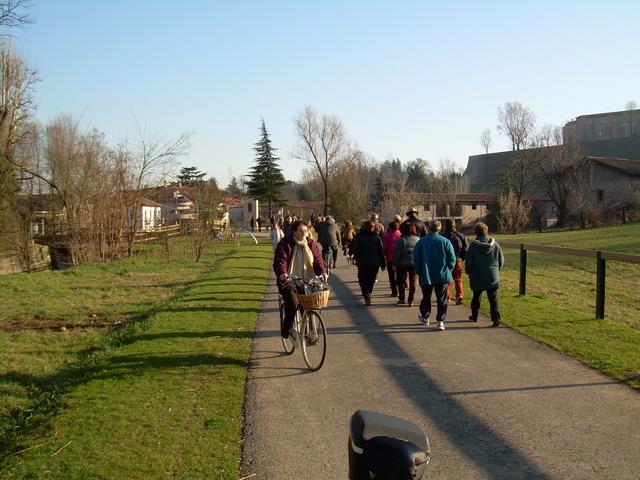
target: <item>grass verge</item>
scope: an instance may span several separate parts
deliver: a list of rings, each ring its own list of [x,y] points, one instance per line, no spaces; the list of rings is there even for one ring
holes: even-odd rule
[[[567,257],[537,252],[528,252],[527,296],[518,297],[519,267],[519,250],[505,247],[506,264],[502,273],[500,297],[505,324],[625,383],[640,390],[640,314],[638,308],[638,294],[633,281],[640,276],[640,265],[608,262],[606,285],[606,320],[595,320],[595,259]],[[504,235],[495,237],[500,241],[523,242],[634,253],[640,253],[640,223],[621,226],[575,231],[512,236]],[[487,307],[485,298],[484,303],[485,312]]]
[[[244,245],[238,249],[230,245],[204,260],[202,269],[187,287],[147,311],[144,319],[107,334],[101,334],[90,349],[80,353],[67,352],[68,359],[53,373],[37,378],[38,392],[20,411],[27,420],[8,437],[10,450],[0,464],[0,473],[8,478],[236,478],[245,375],[251,340],[265,285],[272,253],[269,246]],[[15,416],[5,415],[4,421],[16,421]],[[14,380],[19,376],[19,370],[13,370]]]

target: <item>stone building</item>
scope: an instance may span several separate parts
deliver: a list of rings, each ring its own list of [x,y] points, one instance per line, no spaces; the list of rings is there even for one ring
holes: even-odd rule
[[[583,142],[614,139],[640,135],[640,109],[612,112],[593,114],[578,116],[575,120],[568,122],[563,128],[563,138],[565,143],[572,142]]]

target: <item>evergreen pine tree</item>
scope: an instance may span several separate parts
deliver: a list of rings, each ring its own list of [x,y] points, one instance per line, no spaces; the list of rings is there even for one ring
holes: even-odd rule
[[[207,174],[200,172],[197,168],[192,166],[193,167],[185,167],[181,168],[180,173],[177,177],[182,183],[183,185],[190,186],[196,186],[203,178]]]
[[[269,217],[271,218],[272,214],[272,204],[281,205],[286,202],[281,192],[282,188],[287,184],[277,162],[280,159],[273,154],[277,150],[271,146],[271,142],[263,118],[261,126],[261,138],[255,145],[254,150],[256,153],[255,163],[250,172],[248,181],[246,183],[248,195],[260,200],[268,202]]]

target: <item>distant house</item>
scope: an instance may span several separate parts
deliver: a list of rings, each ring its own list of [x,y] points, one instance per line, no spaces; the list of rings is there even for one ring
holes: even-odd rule
[[[381,214],[383,222],[397,214],[403,215],[411,206],[418,211],[418,216],[422,221],[441,220],[452,217],[456,219],[461,225],[472,224],[485,219],[486,215],[492,214],[492,207],[498,203],[498,196],[494,194],[478,193],[389,193],[383,204]]]
[[[604,210],[609,210],[621,203],[629,201],[634,192],[640,191],[640,161],[636,160],[606,157],[585,157],[582,169],[588,191],[590,203],[598,206]]]
[[[163,224],[168,225],[179,223],[183,221],[188,221],[195,220],[197,211],[195,202],[197,193],[196,188],[188,186],[174,185],[159,187],[145,191],[146,197],[160,204],[162,211],[161,216]]]
[[[59,195],[49,194],[28,194],[20,193],[17,197],[17,208],[26,218],[30,218],[31,226],[31,236],[39,236],[50,235],[61,232],[61,226],[63,222],[65,214],[65,210],[64,205]]]
[[[137,228],[144,231],[153,229],[163,224],[162,213],[162,205],[159,203],[149,199],[145,198],[142,202],[136,215],[136,220]]]

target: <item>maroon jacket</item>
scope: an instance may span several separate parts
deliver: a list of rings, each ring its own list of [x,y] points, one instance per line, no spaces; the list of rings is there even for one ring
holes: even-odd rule
[[[279,290],[283,289],[285,283],[280,280],[280,275],[289,273],[289,263],[292,257],[294,249],[296,245],[296,241],[292,233],[284,236],[282,240],[277,245],[274,256],[273,267],[277,280],[277,285]],[[314,258],[313,264],[315,275],[320,275],[327,272],[322,257],[322,251],[318,244],[310,238],[306,238]]]

